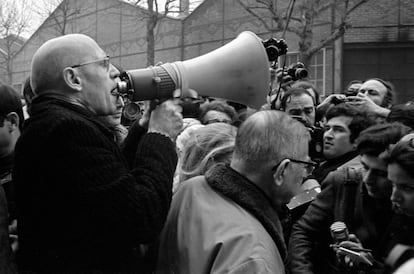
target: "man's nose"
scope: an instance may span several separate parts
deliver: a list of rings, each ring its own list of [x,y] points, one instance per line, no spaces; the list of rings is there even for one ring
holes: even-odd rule
[[[120,72],[112,63],[109,64],[110,68],[109,66],[110,74],[111,78],[118,78],[118,80],[120,80],[119,77],[121,73]]]
[[[401,200],[401,196],[397,188],[395,187],[393,187],[392,194],[391,193],[391,198],[390,198],[392,202],[400,202]]]
[[[125,104],[124,100],[122,96],[118,96],[117,105],[123,108],[125,105]]]
[[[324,139],[333,139],[333,133],[332,129],[329,129],[324,131],[324,136],[323,134]]]

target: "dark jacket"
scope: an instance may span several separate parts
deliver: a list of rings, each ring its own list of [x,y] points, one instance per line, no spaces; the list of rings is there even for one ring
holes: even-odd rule
[[[2,185],[0,185],[0,273],[5,274],[10,274],[17,273],[17,269],[14,260],[14,258],[11,247],[9,237],[8,224],[9,226],[8,215],[8,210],[6,196]]]
[[[20,269],[55,273],[64,271],[78,273],[82,270],[88,273],[95,271],[119,272],[124,271],[139,272],[139,264],[136,256],[138,244],[152,242],[158,237],[166,218],[171,200],[172,181],[177,159],[175,147],[169,138],[155,133],[144,134],[137,146],[134,166],[130,168],[116,143],[110,130],[97,120],[93,113],[80,106],[58,99],[45,96],[33,100],[31,117],[26,123],[21,136],[16,145],[14,177],[16,188],[20,246],[18,261]]]
[[[333,172],[329,175],[324,183],[325,187],[311,204],[303,216],[293,227],[289,245],[289,260],[290,268],[293,274],[304,273],[308,274],[313,273],[319,273],[323,274],[334,273],[341,273],[337,266],[335,254],[329,246],[333,241],[330,232],[330,225],[336,221],[342,221],[347,225],[349,232],[355,234],[365,248],[375,249],[379,240],[384,233],[385,229],[391,218],[392,214],[391,204],[389,199],[382,200],[374,199],[368,195],[365,188],[361,177],[358,172],[353,172],[352,169],[344,169]]]
[[[379,258],[383,261],[387,261],[387,257],[389,265],[387,265],[387,273],[391,273],[409,259],[414,258],[414,219],[413,217],[399,214],[395,214],[388,227],[386,232],[381,240],[379,244],[379,248],[375,251],[374,255]],[[396,257],[397,258],[392,258],[391,251],[398,244],[412,247],[408,250]]]

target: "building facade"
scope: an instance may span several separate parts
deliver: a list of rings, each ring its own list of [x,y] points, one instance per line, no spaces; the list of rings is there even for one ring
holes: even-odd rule
[[[315,54],[309,65],[310,79],[324,96],[339,91],[350,80],[377,77],[392,81],[397,89],[397,102],[402,102],[413,98],[414,93],[409,87],[414,82],[414,42],[414,0],[369,0],[349,15],[351,24],[347,29],[344,37],[328,45]],[[74,11],[71,16],[65,18],[59,6],[24,45],[14,59],[13,66],[13,84],[18,90],[30,72],[30,63],[34,52],[46,40],[61,35],[59,28],[64,21],[66,28],[64,33],[84,33],[94,38],[111,57],[114,64],[118,65],[127,70],[146,67],[146,40],[146,10],[117,0],[64,0],[60,7],[64,4]],[[161,20],[156,29],[155,63],[185,60],[199,56],[218,48],[232,40],[240,33],[247,30],[254,32],[263,39],[274,37],[278,39],[282,38],[282,32],[269,32],[259,20],[251,15],[239,4],[238,0],[206,0],[186,17],[167,17]],[[334,12],[328,9],[315,20],[313,27],[313,42],[317,43],[332,31],[332,21],[336,21]],[[286,31],[285,39],[289,47],[289,51],[286,60],[287,65],[298,61],[298,37]],[[279,1],[280,8],[288,7],[289,1]]]

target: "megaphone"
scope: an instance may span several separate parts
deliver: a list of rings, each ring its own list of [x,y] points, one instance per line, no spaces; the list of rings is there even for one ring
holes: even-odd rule
[[[244,31],[238,37],[225,45],[207,54],[184,61],[179,61],[141,69],[130,70],[123,73],[122,81],[118,83],[118,92],[129,96],[132,101],[138,101],[160,99],[166,99],[176,97],[194,97],[198,95],[224,99],[246,105],[254,108],[258,108],[265,103],[266,96],[268,92],[270,80],[268,57],[264,46],[260,38],[250,31]]]

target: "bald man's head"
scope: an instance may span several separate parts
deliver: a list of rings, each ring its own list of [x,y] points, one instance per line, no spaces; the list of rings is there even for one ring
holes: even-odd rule
[[[82,34],[69,34],[49,40],[42,45],[36,52],[33,57],[31,67],[31,85],[33,90],[37,94],[47,90],[53,90],[65,88],[65,82],[63,78],[63,72],[64,68],[79,64],[90,58],[102,55],[102,50],[92,38]]]

